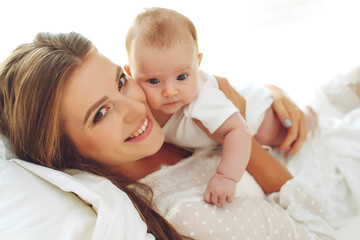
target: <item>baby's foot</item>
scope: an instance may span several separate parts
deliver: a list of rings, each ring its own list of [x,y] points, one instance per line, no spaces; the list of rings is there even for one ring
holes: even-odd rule
[[[346,85],[356,94],[359,99],[360,99],[360,81],[354,83],[350,83]]]
[[[306,122],[308,130],[309,131],[313,130],[316,126],[318,121],[318,116],[316,112],[310,107],[310,106],[306,105],[303,111],[305,115],[306,119]]]

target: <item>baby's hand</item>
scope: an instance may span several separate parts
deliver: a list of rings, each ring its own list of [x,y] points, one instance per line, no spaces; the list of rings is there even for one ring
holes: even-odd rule
[[[230,179],[225,176],[218,173],[217,173],[209,180],[207,188],[204,194],[204,200],[209,203],[216,204],[224,205],[226,202],[231,203],[233,202],[235,193],[236,183],[234,180]]]

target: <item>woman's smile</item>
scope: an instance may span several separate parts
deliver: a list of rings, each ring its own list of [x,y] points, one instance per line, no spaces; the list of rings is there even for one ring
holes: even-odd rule
[[[102,163],[106,166],[111,167],[111,171],[119,171],[127,165],[137,160],[155,153],[162,146],[164,139],[164,135],[158,123],[154,121],[150,109],[147,104],[145,94],[139,85],[129,76],[123,77],[123,70],[108,59],[97,52],[88,56],[84,61],[80,67],[76,69],[66,84],[63,96],[63,112],[64,120],[69,135],[81,154],[92,160]],[[86,125],[83,120],[88,114],[88,109],[92,109],[95,103],[96,106],[90,115],[93,116],[97,111],[100,116],[97,121],[91,121],[91,126]],[[101,101],[98,105],[99,99],[106,99]]]
[[[135,141],[139,141],[147,137],[150,133],[152,129],[152,120],[147,115],[145,119],[143,122],[143,123],[140,128],[133,133],[132,132],[131,136],[126,139],[125,142],[131,141],[131,142]]]

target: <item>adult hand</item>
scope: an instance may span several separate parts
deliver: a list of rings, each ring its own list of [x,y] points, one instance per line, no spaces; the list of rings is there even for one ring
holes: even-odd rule
[[[259,144],[257,140],[253,136],[252,141],[251,154],[249,162],[246,169],[255,179],[259,184],[262,188],[266,194],[268,194],[279,191],[282,186],[290,179],[293,178],[291,174],[283,164],[275,159]],[[245,118],[246,100],[239,93],[234,90],[228,82],[226,78],[219,77],[215,76],[218,82],[220,89],[224,92],[228,99],[232,101],[239,110],[242,116]],[[209,133],[207,134],[215,140],[218,140],[214,136]],[[281,94],[276,95],[281,97]],[[281,113],[280,116],[284,116]],[[199,125],[201,128],[201,122]],[[203,128],[204,132],[205,130],[207,129]],[[274,101],[277,102],[278,100]]]
[[[283,141],[278,148],[278,151],[286,151],[285,157],[293,156],[301,147],[303,143],[306,139],[307,134],[307,130],[306,119],[304,114],[288,96],[283,90],[273,85],[265,85],[270,91],[272,95],[273,101],[272,107],[274,111],[280,120],[281,124],[288,129],[286,136]]]

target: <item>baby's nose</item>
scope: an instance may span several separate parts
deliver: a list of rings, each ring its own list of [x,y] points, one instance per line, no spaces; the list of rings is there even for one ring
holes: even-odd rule
[[[170,97],[178,94],[178,93],[177,89],[175,85],[171,83],[170,83],[166,84],[166,85],[163,91],[163,96],[166,97]]]

